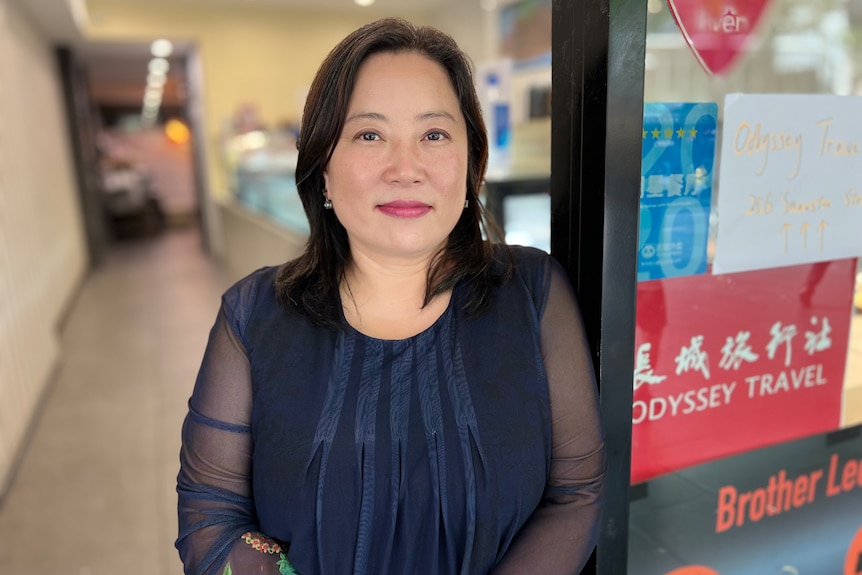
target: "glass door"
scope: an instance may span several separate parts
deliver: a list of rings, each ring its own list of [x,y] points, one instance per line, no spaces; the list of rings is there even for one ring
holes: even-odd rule
[[[862,574],[862,320],[856,286],[862,242],[862,3],[857,0],[649,0],[647,7],[639,235],[637,249],[637,292],[627,573],[637,575]]]

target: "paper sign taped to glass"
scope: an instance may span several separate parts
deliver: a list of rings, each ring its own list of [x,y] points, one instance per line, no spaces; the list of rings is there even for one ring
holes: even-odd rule
[[[646,103],[642,136],[642,172],[640,198],[640,215],[638,269],[638,280],[645,280],[701,274],[707,271],[707,250],[717,123],[717,105],[713,103]]]
[[[862,256],[862,103],[862,97],[821,95],[756,95],[735,94],[726,96],[720,162],[717,241],[713,269],[714,273],[729,273]]]

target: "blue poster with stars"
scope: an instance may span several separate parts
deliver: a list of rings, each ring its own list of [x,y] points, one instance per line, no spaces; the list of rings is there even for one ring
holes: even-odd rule
[[[713,172],[715,161],[718,105],[714,103],[645,103],[642,138],[642,173],[640,195],[640,219],[638,249],[638,281],[694,275],[706,273]]]

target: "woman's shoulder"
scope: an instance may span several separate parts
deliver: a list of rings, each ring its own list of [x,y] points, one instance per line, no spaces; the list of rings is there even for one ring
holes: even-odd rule
[[[498,245],[494,248],[499,251],[504,250],[508,251],[513,267],[513,271],[515,275],[519,276],[528,283],[542,282],[546,277],[549,270],[552,259],[550,255],[544,251],[534,247],[518,245]]]
[[[261,305],[278,305],[275,296],[275,279],[280,266],[267,266],[254,271],[236,282],[223,293],[222,304],[229,320],[238,334],[242,334],[255,308]]]
[[[516,266],[528,266],[545,267],[550,257],[548,253],[535,247],[519,245],[508,245],[508,248],[512,254]]]
[[[553,260],[548,253],[537,248],[527,246],[498,244],[494,246],[496,261],[503,261],[507,259],[511,262],[512,277],[507,284],[522,286],[530,293],[537,309],[543,309],[547,295]]]
[[[550,257],[546,252],[534,247],[520,245],[499,243],[490,243],[491,249],[493,265],[497,274],[507,269],[520,273],[529,273],[538,270],[543,270],[548,264]]]

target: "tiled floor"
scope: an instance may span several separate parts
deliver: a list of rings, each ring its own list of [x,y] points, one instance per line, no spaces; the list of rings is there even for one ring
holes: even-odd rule
[[[72,310],[63,335],[63,358],[9,494],[0,504],[0,575],[171,575],[183,572],[172,544],[176,534],[175,479],[178,464],[179,430],[209,329],[215,317],[220,294],[229,282],[203,254],[196,230],[168,233],[155,241],[117,246],[106,263],[89,278]],[[857,375],[848,379],[847,416],[862,419],[862,316],[855,316],[850,370]]]
[[[156,241],[117,247],[106,263],[88,279],[72,311],[63,334],[63,358],[13,484],[0,509],[0,575],[170,575],[183,572],[172,543],[176,535],[175,477],[177,472],[180,428],[206,339],[227,281],[201,252],[199,235],[193,231],[168,233]]]

